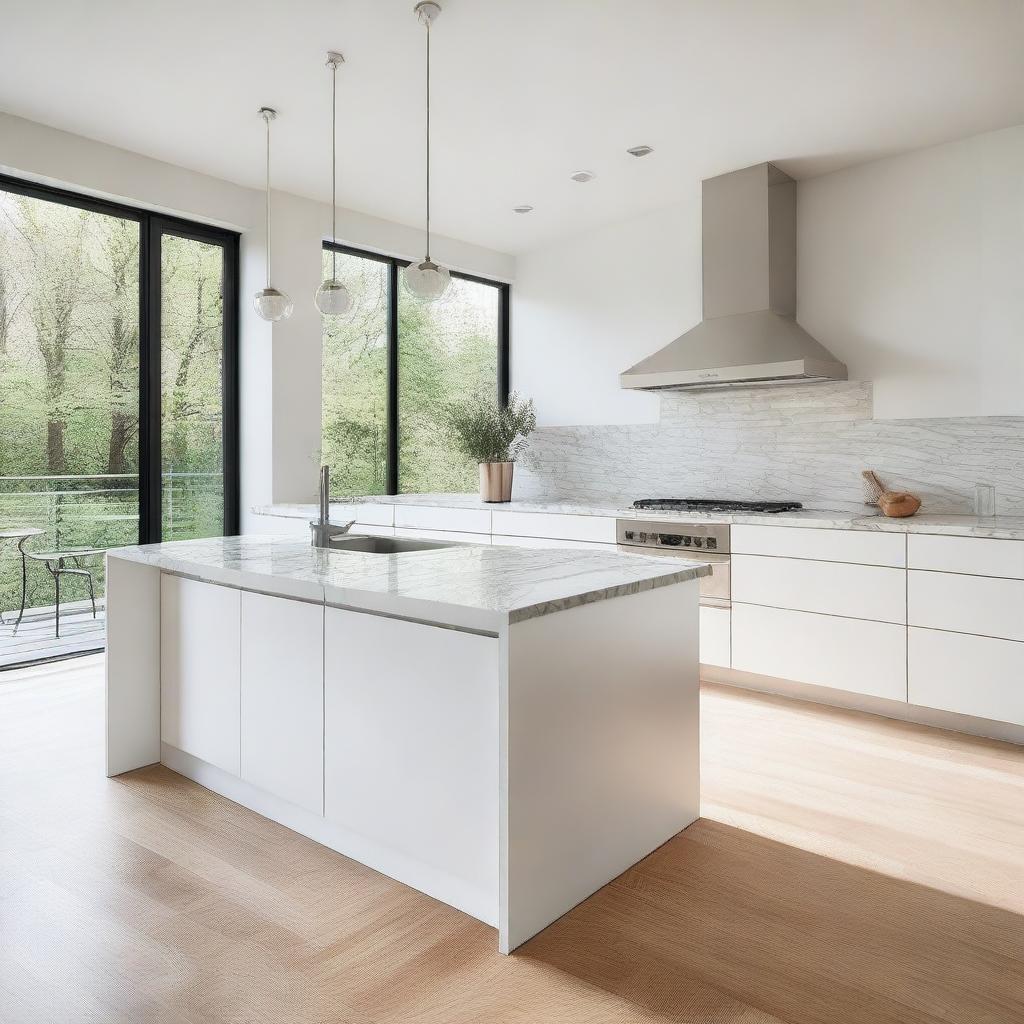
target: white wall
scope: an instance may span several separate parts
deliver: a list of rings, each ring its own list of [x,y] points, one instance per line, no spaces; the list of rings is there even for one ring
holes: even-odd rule
[[[248,511],[254,504],[312,499],[316,486],[315,451],[319,448],[321,327],[312,299],[321,277],[321,241],[330,231],[330,207],[283,193],[274,193],[274,282],[296,300],[291,319],[272,326],[255,316],[250,297],[264,282],[264,204],[263,193],[0,112],[0,172],[241,231],[240,393],[242,531],[262,525]],[[339,208],[338,236],[349,244],[407,257],[421,256],[422,230]],[[439,236],[433,242],[434,255],[451,267],[503,280],[511,279],[515,263],[510,256]]]
[[[875,418],[1024,415],[1024,127],[1018,127],[871,163],[798,183],[798,320],[849,365],[851,378],[875,382]],[[513,379],[516,387],[536,400],[542,425],[585,425],[655,421],[657,398],[619,390],[618,373],[687,330],[700,316],[700,184],[692,184],[683,203],[518,257],[513,297]]]
[[[1024,414],[1024,127],[1016,127],[894,157],[801,182],[798,188],[798,320],[846,362],[852,378],[874,381],[875,418],[948,417]]]
[[[654,422],[659,414],[656,396],[619,389],[618,375],[698,322],[701,314],[700,186],[693,182],[683,203],[623,223],[615,224],[518,257],[512,297],[512,385],[535,400],[540,424],[551,425]],[[599,182],[584,187],[600,188]]]

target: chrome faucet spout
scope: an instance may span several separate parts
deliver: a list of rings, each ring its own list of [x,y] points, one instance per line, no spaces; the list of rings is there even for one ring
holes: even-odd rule
[[[332,538],[347,533],[355,520],[350,521],[342,525],[332,525],[329,520],[330,512],[330,473],[328,465],[323,465],[320,470],[319,491],[319,514],[318,519],[310,522],[311,532],[311,542],[314,547],[328,548]]]

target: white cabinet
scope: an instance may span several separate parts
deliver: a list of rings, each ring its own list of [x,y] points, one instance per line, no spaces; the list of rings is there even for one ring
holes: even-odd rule
[[[396,527],[393,532],[395,536],[429,540],[448,541],[467,544],[482,545],[490,544],[490,534],[484,534],[443,530],[417,529]]]
[[[900,625],[733,603],[732,611],[732,669],[900,701],[907,700],[906,661],[906,628]]]
[[[734,601],[786,609],[906,624],[906,571],[895,568],[748,555],[734,555],[732,559],[732,596]]]
[[[731,547],[733,554],[749,554],[884,566],[903,568],[906,564],[906,535],[901,533],[875,533],[864,531],[777,526],[746,525],[738,524],[731,528]]]
[[[490,510],[441,507],[395,505],[394,510],[394,524],[397,528],[489,534],[491,530],[491,514]]]
[[[1024,643],[1007,640],[912,627],[909,631],[909,699],[912,704],[1024,726]]]
[[[702,605],[699,610],[699,655],[701,664],[729,668],[731,663],[731,615],[729,609]]]
[[[579,549],[602,550],[606,552],[615,551],[614,547],[606,543],[598,542],[557,539],[541,537],[507,536],[496,534],[491,536],[491,544],[498,546],[524,547],[538,549]]]
[[[241,593],[241,779],[312,812],[322,815],[323,795],[323,605],[245,592]]]
[[[497,891],[498,845],[498,642],[495,638],[330,607],[325,610],[324,676],[325,682],[325,818],[373,845],[377,863],[395,857],[442,873],[474,891]],[[428,881],[417,873],[421,888]]]
[[[538,513],[495,510],[492,514],[492,531],[496,535],[545,538],[614,544],[616,540],[616,520],[610,517],[551,513]]]
[[[1012,640],[1024,641],[1024,580],[985,577],[933,571],[910,570],[908,586],[908,612],[910,625],[995,637]]]
[[[165,574],[161,576],[160,628],[161,658],[161,741],[237,776],[240,769],[240,591]]]
[[[1024,541],[981,538],[972,538],[914,534],[908,537],[908,564],[911,569],[921,569],[999,578],[1024,579]]]

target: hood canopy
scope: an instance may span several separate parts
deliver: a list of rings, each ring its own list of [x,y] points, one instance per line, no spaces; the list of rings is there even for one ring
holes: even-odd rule
[[[705,389],[741,385],[791,383],[848,379],[846,367],[796,322],[796,182],[773,165],[766,163],[703,181],[702,191],[703,245],[703,322],[621,375],[620,382],[624,388],[651,390]]]

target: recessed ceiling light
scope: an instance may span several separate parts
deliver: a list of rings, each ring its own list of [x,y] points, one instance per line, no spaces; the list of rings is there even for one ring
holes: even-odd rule
[[[524,214],[534,211],[534,206],[527,204],[521,204],[513,207],[513,212],[520,214]]]
[[[640,145],[628,148],[626,152],[635,157],[643,157],[653,152],[653,147],[646,145]]]
[[[571,174],[571,180],[582,183],[588,182],[594,179],[596,176],[593,172],[586,170],[581,170]]]

